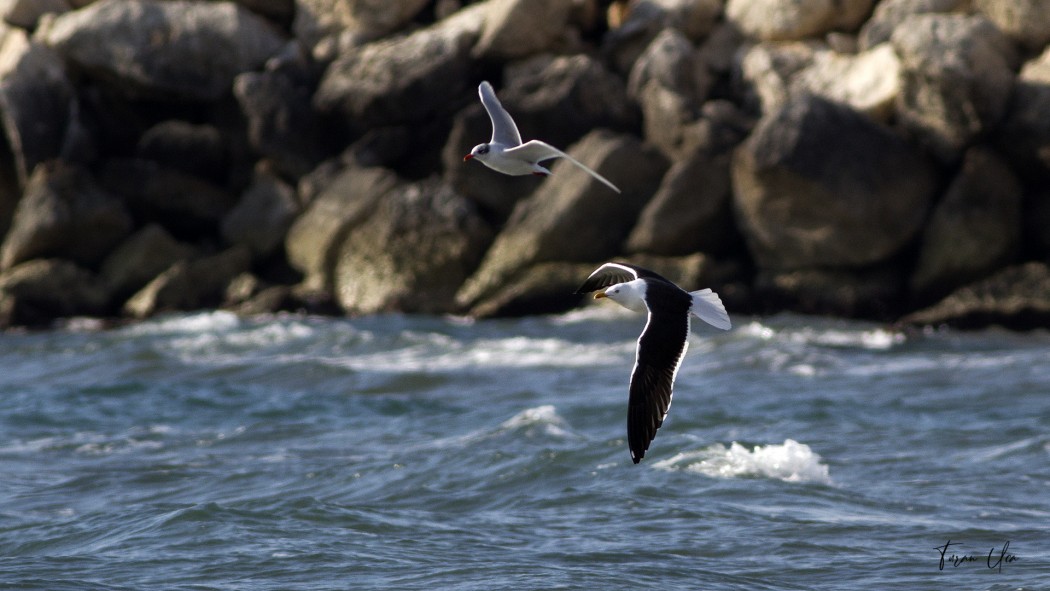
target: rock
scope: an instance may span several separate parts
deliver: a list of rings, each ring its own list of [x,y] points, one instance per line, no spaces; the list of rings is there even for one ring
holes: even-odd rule
[[[211,125],[194,124],[179,120],[166,120],[147,129],[139,139],[136,154],[138,158],[154,162],[159,165],[221,183],[228,173],[229,161],[229,149],[219,129]]]
[[[319,164],[326,154],[323,126],[312,106],[312,94],[316,84],[307,72],[288,73],[288,69],[304,70],[307,66],[298,64],[284,69],[239,74],[234,82],[234,94],[247,120],[249,142],[252,149],[272,162],[281,173],[291,178],[301,177]]]
[[[61,58],[48,47],[29,40],[24,31],[0,25],[0,123],[14,159],[15,170],[19,184],[23,185],[37,165],[63,155],[81,130],[77,117],[78,107],[75,89],[67,77]]]
[[[156,2],[145,0],[100,0],[84,8],[57,16],[43,36],[46,43],[54,48],[79,71],[130,96],[144,96],[169,100],[212,101],[229,94],[235,75],[261,67],[266,60],[281,50],[285,42],[275,28],[263,18],[236,4],[229,2],[196,2],[184,1]]]
[[[765,117],[734,155],[732,170],[736,215],[751,253],[761,268],[780,270],[820,267],[862,267],[883,261],[899,250],[917,234],[926,215],[937,181],[934,166],[906,142],[882,126],[848,108],[817,97],[809,96],[790,101],[780,110]]]
[[[65,258],[84,265],[95,265],[131,231],[132,221],[119,199],[101,189],[84,169],[55,161],[50,164],[38,166],[27,184],[26,190],[15,211],[11,227],[0,249],[0,269],[6,269],[30,259],[49,257]]]
[[[1023,250],[1031,259],[1050,260],[1050,188],[1042,187],[1031,191],[1025,197],[1022,210]]]
[[[955,289],[987,275],[1009,264],[1018,251],[1021,231],[1021,203],[1022,187],[1007,165],[990,150],[972,147],[965,155],[962,166],[943,198],[935,207],[923,232],[917,264],[910,281],[914,298],[928,302],[944,296]]]
[[[571,3],[560,0],[489,0],[484,29],[473,51],[474,58],[495,61],[508,61],[551,50],[565,34],[570,14]]]
[[[874,0],[728,0],[725,7],[725,18],[749,36],[768,41],[799,40],[822,35],[834,29],[851,31],[858,27],[870,11]]]
[[[876,4],[873,14],[862,27],[858,36],[858,42],[860,50],[867,50],[889,41],[894,30],[912,15],[925,14],[944,14],[956,12],[966,12],[971,0],[881,0]]]
[[[291,23],[293,17],[296,11],[295,0],[235,0],[237,3],[242,5],[253,12],[266,17],[284,26]]]
[[[97,315],[105,312],[108,298],[106,291],[98,282],[93,274],[70,261],[61,259],[36,259],[19,264],[0,273],[0,329],[18,325],[29,326],[47,325],[56,318],[78,315]]]
[[[292,188],[268,171],[257,171],[251,184],[243,194],[240,201],[223,219],[221,229],[224,239],[231,244],[243,245],[249,249],[256,258],[263,259],[275,253],[284,243],[287,232],[301,209]]]
[[[232,307],[237,314],[248,316],[253,316],[273,314],[285,310],[293,310],[298,308],[299,304],[291,287],[284,285],[274,285],[262,289],[248,299]]]
[[[35,29],[39,20],[46,14],[60,14],[71,10],[70,5],[64,0],[2,0],[0,4],[0,19],[11,25],[28,30]]]
[[[244,247],[236,246],[220,253],[194,260],[177,262],[158,276],[124,303],[123,312],[134,318],[145,318],[160,312],[194,310],[219,304],[227,286],[236,276],[248,270],[251,263],[251,253]]]
[[[637,0],[627,3],[627,15],[619,23],[610,18],[610,30],[603,41],[602,49],[619,72],[627,73],[632,69],[635,61],[657,34],[666,29],[672,28],[683,33],[693,42],[699,42],[714,30],[722,12],[723,0]]]
[[[673,154],[682,140],[684,126],[698,119],[700,107],[706,99],[713,82],[705,64],[699,58],[697,52],[685,35],[672,28],[668,28],[656,36],[649,46],[638,59],[631,71],[628,84],[628,95],[641,105],[644,125],[644,138],[669,155]]]
[[[103,165],[100,180],[101,184],[109,190],[123,197],[125,204],[137,218],[147,223],[156,222],[179,235],[195,237],[205,234],[217,228],[220,221],[236,204],[236,197],[204,179],[142,159],[111,159]]]
[[[764,309],[779,311],[785,309],[808,314],[880,319],[888,320],[898,315],[903,297],[904,282],[900,272],[893,267],[884,265],[859,270],[814,268],[785,271],[760,271],[755,280],[756,296]]]
[[[540,139],[563,150],[592,129],[601,128],[630,131],[638,128],[638,113],[628,98],[622,81],[590,56],[578,54],[569,56],[542,56],[521,61],[508,66],[504,77],[506,85],[496,90],[501,102],[514,118],[524,141]],[[445,179],[459,193],[478,204],[485,216],[496,222],[504,221],[519,200],[536,189],[540,180],[529,177],[509,177],[491,170],[478,163],[463,163],[463,157],[475,145],[488,141],[491,136],[491,124],[474,91],[473,102],[455,116],[453,128],[441,153]]]
[[[454,310],[454,294],[475,267],[491,239],[491,232],[467,201],[438,182],[426,181],[397,188],[385,197],[367,220],[353,229],[340,249],[335,274],[335,294],[342,308],[349,314],[369,314],[383,312],[446,313]]]
[[[540,262],[595,262],[616,254],[636,217],[650,197],[666,167],[664,159],[652,149],[648,149],[631,136],[595,131],[569,149],[568,153],[618,185],[623,193],[618,195],[569,162],[560,159],[553,164],[552,174],[530,199],[520,202],[485,257],[479,269],[466,283],[455,297],[463,308],[470,308],[501,289],[505,282],[524,268]]]
[[[973,8],[984,15],[995,24],[998,29],[1030,50],[1041,52],[1050,40],[1050,4],[1045,0],[1013,0],[1007,3],[995,0],[973,0]]]
[[[423,97],[469,97],[470,51],[478,34],[468,29],[434,26],[402,37],[374,42],[350,51],[333,62],[325,72],[313,100],[315,107],[324,113],[339,113],[362,129],[407,123],[418,123],[443,113],[450,107],[446,100],[419,100]]]
[[[376,168],[360,169],[351,167],[342,171],[310,204],[304,212],[294,221],[287,234],[285,245],[289,263],[305,275],[304,283],[311,289],[329,293],[334,284],[334,273],[340,247],[351,229],[369,217],[378,205],[399,183],[395,174],[389,170]]]
[[[763,114],[775,111],[790,98],[805,94],[813,94],[845,104],[878,120],[887,121],[891,118],[896,98],[900,91],[900,63],[891,46],[887,43],[854,55],[840,53],[823,46],[811,43],[794,42],[775,44],[756,44],[745,50],[741,64],[741,78],[758,98]]]
[[[178,241],[159,224],[148,224],[127,238],[110,253],[101,264],[99,278],[114,298],[121,301],[140,289],[161,273],[176,263],[192,258],[195,254],[194,247]]]
[[[897,113],[901,124],[914,135],[939,159],[945,162],[953,162],[975,138],[991,129],[1003,115],[1014,83],[1014,75],[1011,65],[1015,59],[1009,40],[989,21],[981,16],[945,15],[915,15],[904,21],[890,38],[902,64],[902,89],[897,98]]]
[[[674,164],[666,174],[657,192],[641,213],[636,224],[627,239],[625,247],[627,251],[673,256],[696,252],[725,253],[735,244],[731,203],[730,159],[727,153],[714,156],[698,151]]]
[[[493,293],[473,307],[470,311],[471,316],[477,318],[514,317],[538,314],[554,314],[566,311],[579,304],[585,297],[574,292],[597,265],[590,263],[560,262],[542,262],[527,266],[507,280],[505,284],[495,289]]]
[[[1038,185],[1050,174],[1050,118],[1045,114],[1050,113],[1050,47],[1038,57],[1026,63],[1017,78],[1012,97],[1005,116],[997,130],[997,145],[1004,153],[1009,154],[1012,164],[1018,172]]]
[[[295,36],[309,47],[314,47],[322,38],[346,32],[361,41],[368,41],[379,38],[395,31],[408,22],[426,5],[427,0],[295,0],[295,16],[293,26]]]
[[[933,306],[909,314],[901,319],[902,324],[935,326],[947,325],[959,328],[976,329],[997,325],[1019,330],[1050,329],[1050,270],[1044,262],[1030,262],[1006,268],[992,276],[968,286],[961,288]]]

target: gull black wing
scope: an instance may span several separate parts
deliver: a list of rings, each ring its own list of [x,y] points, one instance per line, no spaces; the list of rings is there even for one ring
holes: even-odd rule
[[[640,278],[647,278],[658,279],[670,283],[667,279],[647,269],[625,263],[612,262],[603,264],[590,275],[575,293],[580,294],[592,292],[620,283],[628,282]]]

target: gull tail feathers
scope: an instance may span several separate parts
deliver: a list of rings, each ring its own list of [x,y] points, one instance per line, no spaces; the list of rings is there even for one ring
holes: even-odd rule
[[[696,291],[690,292],[693,301],[692,303],[691,312],[705,322],[717,328],[724,330],[729,330],[731,326],[730,318],[718,294],[710,289],[703,289]]]

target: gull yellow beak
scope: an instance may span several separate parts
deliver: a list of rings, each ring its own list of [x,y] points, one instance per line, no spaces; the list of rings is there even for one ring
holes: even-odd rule
[[[594,294],[593,299],[601,299],[606,298],[608,297],[605,293],[604,291],[599,291]]]

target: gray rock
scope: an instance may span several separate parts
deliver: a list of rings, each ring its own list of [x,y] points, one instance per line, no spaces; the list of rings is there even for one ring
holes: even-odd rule
[[[713,81],[705,63],[699,59],[698,53],[686,36],[675,29],[669,27],[656,36],[636,62],[631,71],[628,84],[628,95],[641,105],[644,125],[644,137],[669,155],[674,153],[682,139],[684,127],[698,118],[700,114],[700,106],[706,99]]]
[[[996,26],[1008,36],[1033,51],[1041,51],[1050,41],[1050,5],[1044,0],[1013,0],[1006,2],[995,0],[972,0],[974,9],[988,17]]]
[[[296,37],[309,47],[314,47],[323,37],[347,33],[363,41],[373,40],[395,31],[414,17],[426,4],[428,0],[295,0],[295,16],[293,27]]]
[[[161,166],[173,169],[219,182],[227,176],[230,163],[229,148],[219,129],[211,125],[191,123],[179,120],[166,120],[147,129],[139,139],[136,152],[138,158],[151,161]]]
[[[330,293],[334,285],[335,266],[340,249],[350,230],[368,218],[383,199],[400,183],[394,172],[380,168],[360,169],[351,167],[342,171],[310,204],[291,226],[287,234],[285,245],[289,263],[305,275],[304,282],[311,289]]]
[[[221,229],[222,235],[228,243],[246,246],[258,260],[265,258],[275,253],[284,243],[287,232],[301,210],[293,188],[271,173],[264,170],[257,171],[251,184],[242,195],[239,203],[223,219]]]
[[[859,49],[864,50],[871,49],[878,45],[889,41],[895,29],[911,16],[919,14],[946,14],[956,12],[966,12],[971,0],[881,0],[876,4],[873,14],[863,25],[858,36]]]
[[[265,19],[232,2],[196,2],[184,1],[156,2],[145,0],[100,0],[84,8],[58,16],[43,35],[44,40],[80,71],[129,95],[204,101],[211,101],[229,94],[235,75],[256,69],[284,47],[284,39]]]
[[[184,311],[219,305],[228,284],[235,278],[249,269],[251,262],[251,254],[245,247],[237,246],[217,254],[189,261],[177,262],[158,276],[124,303],[123,313],[134,318],[145,318],[164,311]]]
[[[977,329],[993,325],[999,325],[1021,330],[1045,329],[1050,327],[1050,270],[1044,262],[1031,262],[1006,268],[992,276],[957,290],[933,306],[911,313],[900,320],[904,324],[933,326],[948,325],[960,328]]]
[[[196,254],[192,246],[178,241],[159,224],[148,224],[127,238],[110,253],[101,264],[99,278],[114,298],[122,301],[143,287],[161,273],[179,261],[188,260]]]
[[[11,25],[29,30],[35,29],[40,19],[46,14],[60,14],[71,10],[69,3],[64,0],[0,0],[0,19]]]
[[[96,184],[88,172],[80,168],[56,161],[50,164],[38,166],[29,181],[22,199],[16,208],[11,227],[0,248],[0,269],[6,269],[30,259],[49,257],[65,258],[84,265],[95,265],[131,231],[132,221],[119,199],[103,190]]]
[[[1050,110],[1050,47],[1038,57],[1026,63],[1018,76],[1006,115],[996,131],[998,147],[1011,157],[1011,163],[1023,176],[1033,179],[1037,185],[1050,175],[1050,117],[1046,117]]]
[[[723,0],[636,0],[619,6],[625,6],[621,18],[617,3],[610,7],[610,30],[603,41],[602,49],[618,71],[626,74],[632,69],[637,58],[660,32],[671,27],[683,33],[693,42],[699,42],[714,30],[722,12]]]
[[[888,129],[845,107],[811,95],[788,102],[781,110],[766,116],[736,152],[732,166],[735,210],[750,251],[760,267],[778,270],[827,267],[859,267],[878,263],[893,255],[917,234],[925,218],[936,186],[936,170],[928,160]]]
[[[873,318],[888,320],[898,316],[904,291],[904,280],[900,271],[895,266],[882,265],[858,270],[815,268],[784,271],[760,271],[755,279],[755,297],[759,300],[761,308],[772,310],[790,310],[807,314]]]
[[[874,0],[848,0],[844,2],[831,0],[726,0],[725,19],[738,27],[746,34],[761,40],[772,41],[798,40],[822,35],[836,29],[850,31],[858,27],[870,11]]]
[[[76,91],[67,77],[61,58],[48,47],[29,40],[24,31],[0,25],[0,123],[14,159],[15,170],[19,183],[23,185],[38,164],[62,156],[80,132]]]
[[[616,255],[634,220],[651,196],[666,168],[666,162],[658,153],[643,146],[634,137],[597,131],[590,134],[569,149],[568,153],[618,185],[623,193],[618,195],[566,160],[556,161],[548,178],[531,198],[519,203],[505,227],[487,253],[479,269],[456,295],[457,302],[466,310],[501,289],[504,283],[524,268],[540,262],[592,262]]]
[[[179,234],[202,235],[216,228],[224,216],[236,205],[237,197],[206,180],[174,169],[163,167],[154,162],[141,159],[111,159],[103,165],[100,180],[101,184],[109,190],[123,197],[125,203],[136,217],[147,222],[156,222]]]
[[[932,213],[923,231],[918,260],[911,279],[911,289],[914,297],[921,301],[929,302],[995,271],[1012,262],[1020,247],[1022,187],[1007,165],[988,149],[974,148],[967,151],[961,169]]]
[[[322,124],[313,108],[312,101],[313,85],[306,75],[294,76],[283,70],[269,71],[241,73],[234,81],[234,93],[247,120],[249,143],[255,152],[272,161],[279,171],[292,178],[298,178],[316,167],[325,155]]]
[[[1013,64],[1016,58],[1009,41],[992,23],[982,16],[945,15],[934,14],[913,16],[905,20],[894,32],[891,41],[902,63],[902,90],[896,99],[899,122],[943,162],[955,161],[974,139],[993,128],[1003,115],[1014,83]]]
[[[108,294],[92,273],[70,261],[61,259],[36,259],[19,264],[0,273],[0,327],[46,325],[56,318],[78,315],[96,315],[106,312]]]
[[[496,61],[508,61],[551,50],[555,47],[560,39],[565,36],[572,3],[561,0],[489,0],[484,29],[473,51],[475,58]]]
[[[579,304],[584,298],[574,292],[597,265],[590,263],[562,262],[541,262],[524,267],[491,294],[471,308],[470,315],[477,318],[513,317],[537,314],[552,314],[566,311]]]
[[[726,253],[735,245],[731,201],[730,158],[728,154],[713,156],[698,150],[672,166],[665,176],[656,194],[642,211],[625,244],[626,251],[673,256],[697,252]]]
[[[314,98],[314,104],[321,112],[342,114],[354,124],[366,128],[423,121],[449,109],[447,100],[424,100],[423,97],[452,97],[469,96],[470,50],[476,40],[476,32],[433,26],[402,37],[374,42],[350,51],[333,62],[326,70]]]
[[[353,229],[341,247],[335,273],[335,293],[342,309],[351,314],[366,314],[382,312],[443,313],[454,311],[454,295],[462,283],[475,268],[491,239],[491,231],[477,214],[469,202],[438,182],[426,181],[421,183],[406,185],[389,193],[366,221]]]

